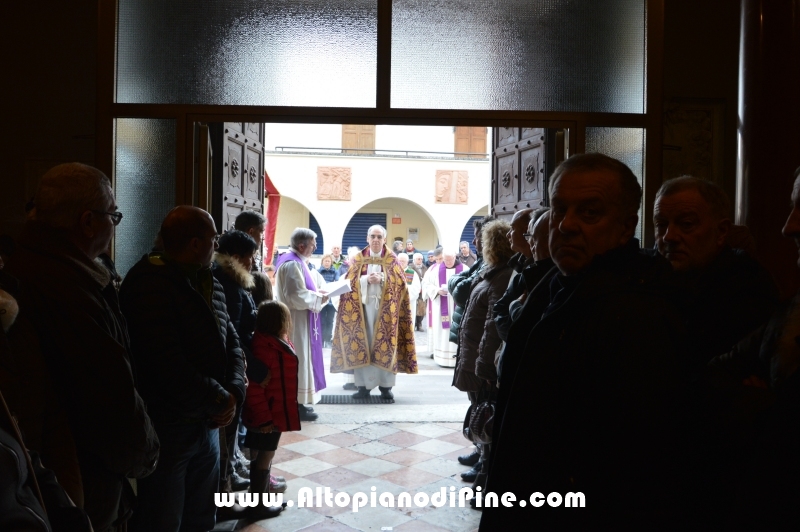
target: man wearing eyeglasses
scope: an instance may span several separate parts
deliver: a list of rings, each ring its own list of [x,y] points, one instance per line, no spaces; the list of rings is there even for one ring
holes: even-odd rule
[[[109,248],[115,226],[121,221],[110,182],[100,170],[82,164],[70,163],[54,167],[42,177],[34,200],[35,206],[7,266],[7,271],[19,280],[23,288],[19,301],[20,307],[32,324],[49,374],[54,375],[47,392],[55,391],[59,405],[67,415],[71,435],[52,433],[45,423],[40,434],[43,438],[62,438],[56,442],[59,449],[68,449],[74,442],[75,454],[57,453],[51,461],[45,451],[43,457],[78,505],[83,505],[96,531],[123,529],[133,507],[134,496],[127,478],[143,478],[154,470],[159,453],[159,442],[143,402],[135,387],[126,324],[120,312],[116,292],[107,269],[95,259]],[[43,375],[31,380],[28,393],[37,394],[49,377]]]

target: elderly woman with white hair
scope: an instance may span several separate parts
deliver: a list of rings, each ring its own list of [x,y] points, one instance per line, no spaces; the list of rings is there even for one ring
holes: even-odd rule
[[[433,349],[433,357],[436,363],[444,367],[454,367],[456,362],[457,345],[449,340],[449,331],[454,311],[454,302],[447,289],[447,282],[454,275],[462,272],[465,266],[456,260],[456,252],[451,249],[444,249],[442,253],[443,257],[442,263],[432,266],[426,274],[422,283],[422,290],[423,296],[428,302],[428,345]]]

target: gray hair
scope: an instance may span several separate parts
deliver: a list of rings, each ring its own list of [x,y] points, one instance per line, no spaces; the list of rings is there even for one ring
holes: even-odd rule
[[[35,197],[35,219],[53,227],[70,229],[75,226],[85,211],[104,209],[104,205],[111,197],[111,182],[101,171],[93,167],[79,163],[66,163],[51,168],[41,179]]]
[[[376,228],[381,230],[384,240],[387,236],[387,230],[382,226],[377,224],[372,226],[368,229],[367,237],[369,237],[370,233]]]
[[[417,257],[424,259],[424,255],[423,257],[422,253],[417,252],[413,254],[413,260],[416,260]]]
[[[299,249],[300,245],[308,242],[317,237],[315,232],[307,228],[301,228],[299,227],[294,229],[290,237],[290,247],[295,250]]]
[[[461,245],[465,245],[469,247],[470,243],[466,241],[462,241],[459,243],[459,247],[461,247]]]
[[[710,181],[686,175],[664,181],[656,194],[655,203],[662,197],[672,195],[687,190],[696,190],[700,195],[709,205],[714,216],[719,220],[728,218],[729,206],[729,200],[727,195],[723,189],[718,185]]]
[[[409,258],[408,254],[403,252],[404,253],[399,253],[397,256],[398,259],[402,258],[404,256],[407,262],[409,259]]]
[[[442,248],[442,256],[453,256],[453,257],[457,256],[457,252],[456,252],[450,248]]]

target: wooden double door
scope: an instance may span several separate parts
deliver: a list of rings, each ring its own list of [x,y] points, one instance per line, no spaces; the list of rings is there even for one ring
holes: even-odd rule
[[[562,130],[539,128],[502,128],[493,128],[492,137],[492,198],[491,213],[498,218],[510,219],[516,211],[527,208],[538,208],[550,204],[547,192],[548,178],[557,164],[563,160],[564,148],[564,136]]]
[[[220,231],[226,231],[233,228],[236,217],[244,210],[252,210],[264,214],[264,161],[263,157],[264,135],[264,123],[255,123],[226,122],[208,124],[212,148],[212,191],[211,212]]]

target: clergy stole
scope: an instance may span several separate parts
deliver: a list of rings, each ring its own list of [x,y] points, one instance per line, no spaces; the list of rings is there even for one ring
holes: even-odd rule
[[[320,314],[309,310],[308,313],[310,338],[309,341],[311,348],[311,365],[313,369],[315,391],[319,391],[326,388],[326,383],[324,369],[323,352],[323,342],[321,332],[321,325]],[[304,276],[305,285],[308,290],[316,292],[317,288],[304,261],[293,250],[281,255],[275,263],[276,271],[280,266],[286,262],[291,261],[297,262]]]
[[[441,327],[444,329],[450,329],[451,318],[449,314],[449,308],[448,301],[449,295],[440,295],[440,305]],[[440,263],[438,270],[439,286],[446,285],[447,281],[446,273],[448,269],[444,263]],[[432,310],[432,300],[429,299],[428,311],[429,323],[429,327],[433,325]],[[462,263],[457,261],[454,267],[455,271],[455,274],[460,274],[464,267]]]

